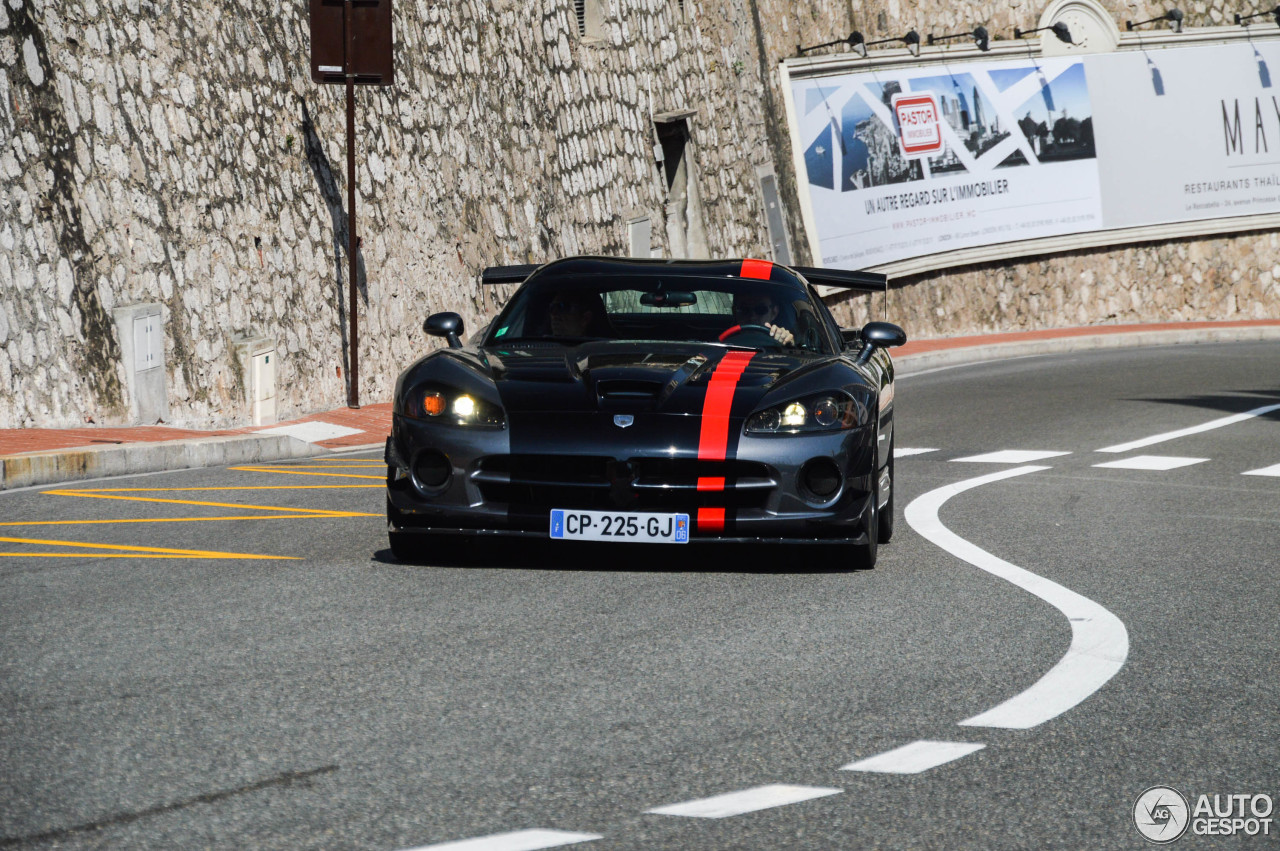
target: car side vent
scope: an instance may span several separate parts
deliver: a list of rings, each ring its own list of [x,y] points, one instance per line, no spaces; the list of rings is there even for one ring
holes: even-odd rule
[[[657,399],[663,388],[663,383],[652,381],[620,379],[611,379],[597,382],[597,394],[601,400],[631,400],[636,401]]]

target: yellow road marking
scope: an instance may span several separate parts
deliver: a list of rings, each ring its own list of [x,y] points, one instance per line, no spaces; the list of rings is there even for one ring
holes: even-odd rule
[[[173,518],[137,518],[115,519],[79,520],[16,521],[0,522],[0,527],[25,526],[41,526],[54,525],[59,526],[115,524],[164,523],[189,522],[237,521],[300,519],[332,519],[344,517],[383,517],[380,513],[351,512],[346,514],[336,515],[314,514],[309,513],[292,515],[273,514],[269,515],[222,516]]]
[[[381,513],[372,513],[250,504],[243,504],[121,495],[168,492],[284,490],[379,489],[384,485],[324,484],[319,485],[240,486],[177,488],[55,489],[41,492],[47,495],[225,508],[265,512],[285,512],[281,514],[269,514],[174,518],[139,518],[95,520],[10,521],[0,523],[0,527],[21,526],[51,526],[238,521],[298,519],[333,519],[359,517],[382,517]],[[107,551],[94,553],[99,558],[299,559],[295,557],[88,543],[22,538],[0,537],[0,542],[53,545]],[[317,465],[292,465],[293,469],[254,466],[229,468],[238,471],[383,480],[385,476],[322,472],[305,472],[305,470],[364,469],[382,468],[382,463],[354,464],[325,464]],[[83,553],[44,553],[0,552],[0,556],[62,558],[84,557]]]
[[[289,464],[267,465],[262,465],[267,469],[374,469],[385,468],[387,464],[379,462],[375,464],[332,464],[310,465]],[[234,469],[243,469],[241,468],[231,468]]]
[[[308,476],[337,477],[379,480],[385,480],[385,475],[368,475],[344,473],[304,472],[300,470],[266,467],[231,467],[230,470],[285,475]]]
[[[193,559],[198,558],[225,559],[234,557],[226,554],[213,554],[201,556],[193,555],[177,555],[138,553],[95,553],[92,557],[96,559],[116,558],[121,559]],[[0,552],[0,557],[47,558],[76,558],[83,559],[87,556],[82,553],[50,553],[28,552]],[[276,559],[284,559],[297,560],[297,557],[281,556],[247,556],[244,558],[257,560]]]
[[[40,545],[75,547],[90,549],[100,549],[133,553],[147,553],[181,557],[200,558],[280,559],[301,560],[296,557],[195,550],[147,547],[39,539],[0,537],[0,542]]]
[[[302,509],[295,507],[263,506],[189,500],[182,500],[124,496],[106,493],[66,490],[50,490],[41,493],[48,495],[59,495],[86,498],[188,505],[212,507],[231,508],[242,510],[248,508],[256,510],[288,512],[294,513],[303,512],[313,515],[338,517],[349,516],[350,512],[316,509]]]
[[[78,494],[131,493],[221,491],[287,490],[330,489],[381,489],[383,485],[364,485],[289,485],[267,486],[242,486],[171,488],[131,488],[109,489],[77,489],[64,492]],[[47,494],[64,494],[63,489],[41,492]]]

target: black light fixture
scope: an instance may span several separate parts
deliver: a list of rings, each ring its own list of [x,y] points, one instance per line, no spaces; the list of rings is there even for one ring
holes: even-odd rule
[[[1047,27],[1042,27],[1029,30],[1022,30],[1016,27],[1014,30],[1014,38],[1020,39],[1037,32],[1048,30],[1052,32],[1061,41],[1068,44],[1074,44],[1066,22],[1059,21]]]
[[[1246,16],[1242,16],[1237,13],[1234,16],[1234,24],[1248,27],[1247,21],[1269,15],[1273,16],[1277,24],[1280,25],[1280,5],[1272,9]]]
[[[919,56],[921,36],[913,29],[901,37],[890,38],[866,43],[866,46],[871,46],[896,42],[901,42],[905,44],[910,52],[914,56]]]
[[[1126,21],[1126,29],[1131,32],[1137,27],[1152,23],[1163,21],[1168,21],[1172,23],[1174,33],[1181,33],[1184,15],[1178,8],[1171,8],[1164,15],[1145,21],[1138,22]]]
[[[855,30],[846,38],[808,47],[797,46],[797,53],[802,56],[808,52],[846,43],[856,54],[863,58],[866,58],[866,45],[864,37],[860,32]]]
[[[972,37],[975,41],[976,45],[980,51],[985,52],[989,50],[989,35],[987,30],[982,26],[978,26],[971,32],[937,36],[930,34],[927,38],[927,44],[932,47],[936,42],[965,37]]]

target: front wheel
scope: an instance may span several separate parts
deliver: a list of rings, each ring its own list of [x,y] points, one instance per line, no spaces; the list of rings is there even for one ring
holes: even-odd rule
[[[884,506],[879,510],[878,521],[878,543],[889,543],[893,535],[894,529],[894,497],[896,489],[896,484],[894,480],[894,444],[891,438],[888,465],[888,479],[890,496]]]
[[[855,547],[855,566],[860,569],[870,569],[875,567],[877,560],[881,525],[879,504],[879,480],[878,475],[873,475],[873,489],[870,499],[865,525],[867,543]]]
[[[389,546],[394,557],[401,563],[414,563],[420,556],[419,542],[413,534],[397,530],[391,527],[402,525],[402,518],[400,512],[396,509],[388,498],[386,502],[386,512],[388,524],[388,536]]]
[[[388,538],[391,551],[396,560],[402,563],[415,563],[419,556],[419,551],[412,536],[402,532],[388,531]]]

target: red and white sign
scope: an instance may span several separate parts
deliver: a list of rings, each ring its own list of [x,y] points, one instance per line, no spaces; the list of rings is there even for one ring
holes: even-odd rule
[[[895,112],[899,129],[902,152],[908,159],[941,152],[943,148],[940,111],[936,97],[931,94],[899,94],[892,97],[892,105]]]

